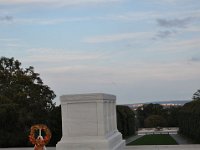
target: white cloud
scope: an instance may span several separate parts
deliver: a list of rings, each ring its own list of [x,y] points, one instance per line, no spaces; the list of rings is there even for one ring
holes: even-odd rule
[[[40,48],[33,48],[26,51],[30,54],[29,55],[28,57],[24,59],[24,61],[29,62],[36,63],[40,62],[47,63],[64,63],[64,64],[68,62],[81,61],[81,62],[90,61],[101,59],[102,59],[102,54],[97,52],[90,52],[92,53],[86,52],[81,52],[76,50],[76,52],[72,52],[72,49],[69,53],[68,50],[58,49]],[[104,59],[106,58],[105,56]]]
[[[117,34],[107,35],[92,37],[85,38],[83,41],[87,43],[99,43],[114,42],[126,40],[133,39],[138,40],[151,38],[153,34],[150,32],[134,32],[130,33],[123,33]]]
[[[128,12],[117,14],[110,14],[106,16],[98,17],[100,19],[106,20],[121,21],[134,21],[152,19],[156,18],[161,16],[162,15],[155,11],[147,11],[145,12]]]
[[[94,60],[98,59],[99,55],[93,54],[77,53],[56,53],[54,54],[47,54],[43,56],[40,55],[36,56],[38,55],[33,56],[29,56],[29,59],[34,60],[36,62],[52,62],[50,63],[57,62],[62,62],[67,61],[65,62],[72,61],[79,61],[90,60]]]
[[[39,0],[12,0],[14,1],[8,0],[0,0],[0,3],[3,4],[13,5],[14,4],[28,4],[32,5],[33,4],[42,5],[61,6],[76,6],[80,5],[97,4],[101,4],[108,3],[119,2],[123,0],[41,0],[43,1]]]
[[[172,4],[183,3],[187,3],[187,2],[191,3],[192,0],[164,0],[160,1],[156,0],[151,0],[151,2],[162,4]]]
[[[19,42],[20,40],[21,39],[13,38],[0,38],[0,42]]]
[[[199,79],[200,71],[199,69],[200,65],[199,61],[197,62],[189,62],[186,60],[184,61],[177,61],[168,63],[152,62],[145,61],[141,62],[131,62],[127,64],[120,64],[113,66],[114,65],[100,66],[96,65],[95,62],[88,64],[69,64],[45,68],[42,68],[41,71],[46,74],[50,74],[54,77],[60,76],[60,78],[56,80],[66,80],[70,82],[72,81],[76,83],[79,82],[87,82],[85,81],[96,83],[104,83],[113,81],[117,81],[118,83],[125,84],[148,80],[174,81],[180,80],[184,81],[185,80],[190,80]]]
[[[21,39],[13,38],[0,38],[0,42],[1,46],[7,47],[7,48],[11,47],[14,48],[21,47],[25,47],[26,45]]]
[[[12,22],[12,23],[17,24],[25,24],[34,25],[32,24],[37,25],[52,25],[59,24],[67,22],[74,22],[87,21],[93,19],[89,17],[71,17],[69,18],[55,18],[57,19],[51,18],[15,18]]]
[[[44,19],[34,18],[36,19],[32,18],[31,19],[25,18],[23,19],[17,18],[12,22],[14,23],[23,24],[27,24],[34,25],[32,24],[46,25],[50,25],[57,24],[65,22],[65,20],[63,19]]]
[[[195,39],[188,39],[184,40],[176,39],[171,39],[173,40],[166,42],[167,41],[163,41],[156,45],[154,48],[148,49],[148,51],[155,52],[162,52],[175,53],[184,52],[199,51],[200,44],[200,40],[197,38],[193,38]]]

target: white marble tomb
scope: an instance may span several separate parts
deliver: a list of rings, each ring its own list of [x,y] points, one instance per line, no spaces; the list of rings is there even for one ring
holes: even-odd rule
[[[62,125],[63,135],[61,140],[56,146],[56,150],[123,150],[126,143],[122,139],[122,135],[118,132],[116,122],[116,96],[107,94],[99,93],[95,93],[93,94],[89,94],[67,95],[61,96],[62,120]]]

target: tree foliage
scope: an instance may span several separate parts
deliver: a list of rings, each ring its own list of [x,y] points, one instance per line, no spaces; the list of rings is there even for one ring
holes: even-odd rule
[[[148,117],[147,117],[144,122],[145,123],[145,127],[150,128],[152,128],[155,127],[153,128],[158,127],[163,127],[167,126],[167,122],[166,121],[162,116],[158,115],[152,115]]]
[[[200,89],[198,89],[193,95],[193,100],[200,100]]]
[[[48,126],[51,130],[52,134],[52,138],[49,144],[50,146],[54,146],[56,145],[59,140],[60,142],[60,140],[62,136],[62,126],[61,111],[61,105],[57,106],[49,113],[49,119]]]
[[[139,127],[145,127],[145,122],[144,124],[145,119],[152,115],[161,115],[163,111],[163,106],[162,106],[158,104],[154,104],[150,103],[151,104],[147,104],[142,107],[139,107],[137,110],[137,118],[139,123]]]
[[[180,109],[180,107],[174,107],[164,108],[159,104],[151,104],[153,103],[142,106],[144,107],[140,107],[136,110],[137,120],[138,124],[136,125],[140,128],[146,127],[148,126],[149,128],[149,125],[147,125],[147,122],[151,121],[148,119],[147,118],[151,116],[160,116],[165,119],[165,123],[164,125],[168,127],[177,127],[178,125],[178,113]],[[145,122],[146,119],[146,124]],[[156,119],[155,117],[154,119]],[[149,122],[148,124],[150,124]]]
[[[15,146],[21,146],[28,145],[28,138],[27,140],[29,130],[32,125],[38,123],[44,123],[48,124],[49,120],[48,119],[49,113],[55,108],[55,104],[52,101],[56,96],[52,90],[48,86],[43,84],[42,80],[39,76],[39,74],[34,72],[34,68],[30,66],[30,67],[23,69],[20,62],[11,58],[1,57],[0,60],[0,119],[0,147]]]
[[[197,143],[200,143],[200,101],[195,98],[194,100],[190,102],[185,104],[181,110],[179,114],[179,129],[180,133],[185,135],[186,136],[190,137],[192,139]],[[196,96],[196,92],[194,95]]]
[[[122,133],[123,138],[130,136],[135,134],[135,115],[133,111],[127,106],[118,105],[116,108],[117,114],[117,126],[118,130]]]

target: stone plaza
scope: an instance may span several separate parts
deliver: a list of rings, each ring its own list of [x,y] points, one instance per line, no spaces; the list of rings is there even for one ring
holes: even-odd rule
[[[149,146],[128,146],[123,149],[125,150],[198,150],[200,149],[200,145],[151,145]],[[33,148],[0,148],[0,150],[33,150]],[[56,150],[56,148],[54,147],[47,147],[47,150]],[[82,150],[81,147],[80,149],[76,149],[78,150]],[[68,150],[67,148],[66,150]]]

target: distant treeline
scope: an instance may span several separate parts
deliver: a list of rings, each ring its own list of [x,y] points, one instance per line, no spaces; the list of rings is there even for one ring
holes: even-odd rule
[[[177,127],[178,125],[178,113],[181,108],[182,107],[174,107],[164,108],[162,105],[158,104],[153,104],[151,103],[138,108],[135,112],[137,117],[136,124],[137,128],[145,128],[162,127]]]

